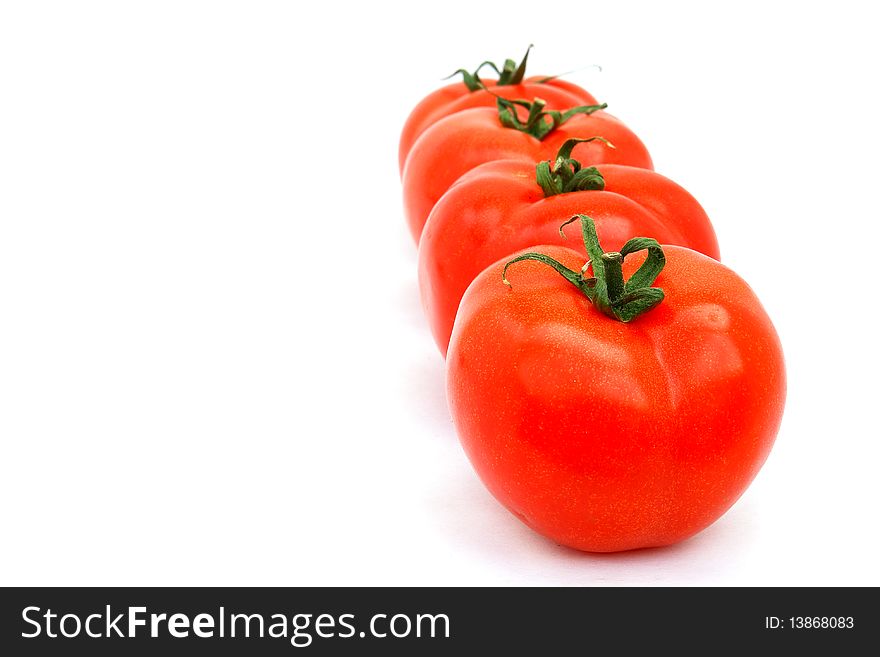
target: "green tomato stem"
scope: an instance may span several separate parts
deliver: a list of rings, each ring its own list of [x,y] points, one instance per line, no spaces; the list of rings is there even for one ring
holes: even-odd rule
[[[607,108],[607,104],[578,106],[563,112],[556,110],[545,110],[546,103],[543,99],[535,98],[530,102],[522,99],[512,100],[496,96],[496,103],[498,110],[500,123],[506,127],[519,130],[536,138],[542,140],[555,129],[578,114],[588,115],[600,110]],[[528,113],[525,121],[520,120],[517,109],[518,107],[524,108]]]
[[[486,88],[479,76],[481,69],[488,66],[498,75],[497,86],[508,86],[520,84],[524,78],[528,57],[533,45],[529,46],[519,65],[513,59],[506,59],[501,69],[494,63],[488,60],[481,63],[473,72],[469,72],[465,69],[460,69],[443,79],[449,79],[458,74],[462,74],[462,81],[471,92]]]
[[[588,215],[580,214],[573,217],[560,226],[560,233],[564,234],[563,230],[566,225],[580,220],[584,244],[590,260],[578,273],[545,254],[530,252],[519,256],[506,263],[502,273],[502,281],[511,288],[506,272],[514,263],[526,260],[535,260],[550,266],[585,295],[603,314],[616,320],[627,323],[656,307],[664,298],[663,290],[652,286],[665,264],[665,256],[659,243],[653,238],[640,237],[629,240],[619,252],[604,252],[599,243],[594,221]],[[648,250],[648,257],[628,281],[624,280],[622,266],[626,256],[640,250]],[[586,278],[586,272],[591,267],[593,271],[593,278]]]
[[[571,157],[572,150],[577,144],[587,142],[600,141],[610,148],[615,148],[613,144],[602,137],[595,136],[590,138],[575,138],[567,140],[560,148],[552,165],[550,161],[539,162],[536,166],[536,181],[543,190],[545,197],[576,191],[604,191],[605,183],[604,178],[599,170],[595,167],[589,167],[583,170],[581,163]]]

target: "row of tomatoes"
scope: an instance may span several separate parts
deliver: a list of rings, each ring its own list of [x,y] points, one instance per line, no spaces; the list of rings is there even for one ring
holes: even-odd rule
[[[419,283],[423,303],[436,344],[447,358],[447,398],[461,442],[476,471],[493,495],[528,526],[561,544],[588,551],[613,551],[670,544],[691,536],[716,520],[740,497],[768,456],[781,420],[785,394],[785,373],[779,338],[755,294],[739,276],[720,263],[716,234],[703,208],[683,187],[653,171],[651,157],[641,140],[583,88],[556,78],[524,77],[527,55],[519,65],[508,59],[494,81],[461,70],[463,81],[439,89],[417,104],[403,128],[399,153],[407,222],[419,248]]]

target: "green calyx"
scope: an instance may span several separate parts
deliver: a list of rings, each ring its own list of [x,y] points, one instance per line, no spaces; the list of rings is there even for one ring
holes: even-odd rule
[[[587,142],[600,141],[610,148],[615,148],[613,144],[604,138],[596,136],[583,139],[575,138],[567,140],[562,146],[553,162],[547,161],[539,162],[536,166],[536,178],[546,197],[576,191],[603,191],[605,186],[605,181],[600,171],[595,167],[582,168],[581,163],[571,157],[572,150],[577,144]]]
[[[599,243],[594,221],[586,215],[580,214],[573,217],[560,226],[560,233],[564,235],[563,227],[580,219],[584,244],[590,259],[579,272],[573,271],[554,259],[539,253],[527,253],[514,258],[505,265],[502,275],[503,282],[510,287],[510,283],[507,279],[507,270],[514,263],[526,260],[539,261],[551,267],[578,289],[605,315],[622,322],[627,323],[656,307],[664,298],[663,290],[652,286],[665,264],[665,256],[661,246],[655,239],[641,237],[630,239],[619,252],[604,252]],[[626,255],[646,249],[649,256],[629,280],[624,280],[622,266]],[[586,278],[586,272],[591,267],[594,277]]]
[[[470,91],[474,91],[485,88],[479,76],[480,71],[485,67],[490,67],[498,75],[497,86],[507,86],[520,84],[524,77],[529,53],[533,45],[529,46],[519,65],[513,59],[506,59],[500,70],[495,63],[487,60],[480,64],[473,72],[469,72],[465,69],[459,69],[445,79],[451,78],[458,74],[462,74],[462,81]]]
[[[537,97],[531,102],[524,100],[511,100],[496,96],[496,103],[500,120],[503,126],[519,130],[536,138],[542,140],[555,129],[566,122],[574,116],[580,114],[589,115],[596,111],[605,109],[608,104],[578,106],[563,112],[555,110],[545,110],[546,101]],[[518,111],[519,106],[527,111],[527,116],[524,121],[519,118]]]

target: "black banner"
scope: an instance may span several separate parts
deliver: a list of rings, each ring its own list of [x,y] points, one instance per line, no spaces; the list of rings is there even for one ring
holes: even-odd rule
[[[142,653],[168,655],[219,654],[278,655],[304,653],[315,655],[376,654],[391,655],[439,655],[463,648],[491,646],[493,655],[501,651],[542,654],[552,649],[574,649],[586,654],[598,648],[628,655],[637,650],[715,653],[719,648],[758,647],[786,649],[808,646],[814,650],[847,651],[873,643],[878,619],[875,589],[809,588],[593,588],[524,588],[494,589],[430,588],[15,588],[2,590],[0,655],[44,655],[65,654],[114,655]]]

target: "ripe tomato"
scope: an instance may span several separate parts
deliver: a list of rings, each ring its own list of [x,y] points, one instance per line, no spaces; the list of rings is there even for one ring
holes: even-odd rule
[[[652,163],[648,151],[636,135],[619,120],[600,110],[598,106],[576,108],[568,112],[581,112],[562,117],[564,121],[550,121],[549,114],[539,103],[514,102],[528,110],[530,119],[511,119],[511,102],[498,99],[498,108],[476,108],[457,112],[437,122],[421,135],[410,152],[403,174],[404,209],[413,238],[418,242],[429,213],[440,198],[459,177],[480,164],[501,159],[520,159],[530,163],[553,158],[563,143],[573,138],[601,137],[615,145],[613,149],[598,141],[583,144],[579,151],[581,160],[587,164],[616,163],[651,169]]]
[[[554,179],[545,183],[545,191],[538,183],[535,164],[519,160],[501,160],[480,165],[458,179],[435,205],[424,228],[419,245],[419,282],[422,301],[435,341],[445,355],[459,303],[467,287],[480,272],[498,259],[534,244],[556,244],[579,248],[577,240],[566,239],[558,230],[563,220],[577,213],[588,214],[594,219],[600,240],[610,249],[617,250],[633,234],[650,234],[663,243],[689,247],[717,259],[720,254],[714,230],[704,210],[688,192],[672,181],[650,170],[622,165],[604,164],[585,169],[570,156],[577,143],[573,140],[563,145],[552,167],[545,161],[537,165]],[[578,176],[582,184],[562,192],[563,178]]]
[[[411,112],[402,131],[399,147],[399,166],[402,174],[406,159],[414,143],[426,129],[441,119],[461,110],[477,107],[495,107],[497,95],[509,99],[540,97],[547,101],[548,109],[562,109],[582,105],[597,105],[597,99],[577,85],[560,79],[543,76],[524,77],[528,51],[519,66],[512,60],[507,60],[501,71],[491,62],[483,63],[492,67],[499,75],[498,80],[481,80],[478,75],[479,69],[471,74],[462,69],[456,72],[464,75],[461,82],[444,86],[425,97]]]
[[[465,451],[483,482],[497,499],[528,526],[560,544],[587,551],[605,552],[666,545],[685,539],[711,524],[739,498],[768,456],[781,420],[785,393],[785,373],[780,343],[770,320],[752,290],[735,273],[713,259],[686,248],[664,245],[666,268],[652,239],[627,244],[619,254],[602,254],[597,242],[589,248],[595,279],[582,275],[583,254],[555,245],[536,247],[544,262],[515,262],[507,271],[510,289],[501,280],[507,257],[477,276],[462,300],[451,339],[447,363],[447,390],[451,412]],[[649,258],[629,257],[620,270],[621,254],[649,245]],[[624,288],[622,276],[636,272]],[[654,279],[664,292],[650,286]]]

